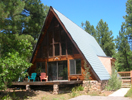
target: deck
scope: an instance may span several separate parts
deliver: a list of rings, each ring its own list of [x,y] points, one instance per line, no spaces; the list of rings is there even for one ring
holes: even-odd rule
[[[52,81],[44,82],[46,81],[40,82],[41,81],[31,82],[12,82],[12,85],[19,86],[23,86],[21,85],[26,86],[26,90],[30,90],[30,87],[31,85],[36,86],[40,86],[49,85],[53,85],[53,94],[58,94],[59,90],[59,85],[64,85],[77,84],[81,84],[84,82],[80,80],[76,81],[70,81],[66,80],[68,81]]]
[[[62,85],[63,83],[63,85],[70,84],[82,84],[83,81],[79,80],[80,81],[52,81],[44,82],[46,81],[40,82],[41,81],[37,82],[39,81],[33,82],[12,82],[12,85],[54,85],[54,84],[58,85]]]

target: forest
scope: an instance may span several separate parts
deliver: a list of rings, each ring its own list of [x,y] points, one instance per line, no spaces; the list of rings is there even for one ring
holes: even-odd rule
[[[0,3],[0,56],[0,89],[3,89],[14,80],[17,80],[20,76],[23,77],[26,75],[25,70],[31,66],[30,60],[32,53],[37,41],[38,37],[40,33],[49,8],[48,6],[41,3],[41,0],[1,0]],[[116,59],[115,66],[116,70],[121,71],[128,71],[132,70],[132,41],[132,32],[132,22],[131,17],[132,19],[132,0],[128,0],[126,4],[126,13],[128,13],[122,17],[125,19],[125,22],[122,22],[121,28],[117,37],[115,39],[112,32],[112,30],[109,30],[108,24],[102,20],[101,18],[96,27],[90,24],[90,20],[83,23],[80,23],[81,26],[87,33],[93,35],[107,56],[113,57]]]

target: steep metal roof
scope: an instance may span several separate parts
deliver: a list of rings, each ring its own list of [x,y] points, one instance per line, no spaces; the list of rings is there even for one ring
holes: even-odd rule
[[[92,67],[93,69],[100,79],[101,80],[108,80],[110,77],[109,73],[107,71],[100,60],[99,60],[98,56],[106,56],[104,52],[97,42],[94,37],[89,34],[85,31],[70,20],[58,11],[57,10],[53,8],[53,9],[65,27],[71,36],[74,41],[77,45],[78,47],[81,51],[85,57]]]

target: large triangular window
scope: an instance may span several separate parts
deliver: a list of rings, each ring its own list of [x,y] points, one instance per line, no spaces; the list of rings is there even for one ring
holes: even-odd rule
[[[51,22],[46,34],[45,35],[42,42],[40,48],[39,46],[39,50],[37,54],[37,58],[44,58],[58,56],[69,55],[78,54],[78,52],[74,45],[72,43],[70,39],[67,35],[65,31],[63,29],[60,24],[55,17],[54,17]]]

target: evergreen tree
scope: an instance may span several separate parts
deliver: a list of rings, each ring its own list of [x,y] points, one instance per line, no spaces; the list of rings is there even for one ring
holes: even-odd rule
[[[13,44],[14,42],[12,41],[16,39],[19,39],[14,36],[11,35],[16,34],[23,35],[19,37],[24,37],[20,39],[26,39],[30,40],[28,42],[32,43],[33,47],[35,45],[36,41],[36,39],[40,33],[44,20],[48,11],[49,6],[45,6],[39,1],[41,0],[1,0],[0,5],[0,14],[1,12],[0,18],[1,22],[0,20],[0,57],[2,53],[3,56],[4,54],[5,53],[11,49],[8,48],[12,48],[15,47],[15,44]],[[30,35],[33,36],[34,40],[30,39],[33,38],[28,35]]]
[[[126,4],[126,13],[128,13],[124,16],[125,22],[126,32],[128,37],[128,41],[130,41],[129,44],[132,51],[132,0],[128,0]]]
[[[89,21],[84,22],[86,23],[81,23],[81,24],[85,31],[89,33],[90,34],[95,37],[95,40],[97,38],[96,34],[96,30],[95,30],[93,25],[92,24],[91,26]]]
[[[121,29],[119,32],[119,36],[117,36],[116,42],[116,46],[117,52],[115,56],[116,60],[116,64],[117,62],[116,67],[118,70],[119,71],[130,71],[132,68],[132,62],[131,61],[132,57],[132,53],[130,49],[129,43],[128,42],[128,38],[126,37],[128,37],[126,32],[125,25],[126,24],[122,24]]]
[[[120,89],[121,87],[121,81],[119,77],[118,78],[118,74],[113,65],[112,68],[112,73],[110,78],[105,88],[105,89],[109,91],[114,90]]]
[[[8,33],[15,34],[28,34],[34,37],[34,39],[37,39],[42,27],[44,20],[45,19],[49,8],[48,6],[44,6],[40,1],[41,0],[3,0],[0,3],[1,9],[0,7],[0,12],[2,15],[0,17],[1,21],[0,22],[0,32],[2,32],[8,34]]]
[[[24,8],[25,4],[26,3],[20,0],[1,0],[0,4],[1,8],[0,6],[0,12],[2,15],[1,14],[0,19],[3,21],[0,21],[0,31],[7,34],[7,33],[11,33],[15,34],[16,33],[21,33],[19,32],[23,29],[22,28],[21,26],[22,22],[26,21],[25,17],[22,15],[21,14],[21,13]]]
[[[128,0],[126,4],[126,12],[128,14],[124,16],[125,22],[126,22],[125,25],[127,29],[127,31],[126,29],[127,34],[131,34],[132,36],[132,19],[131,21],[132,17],[132,0]]]
[[[23,24],[24,30],[23,28],[22,34],[29,34],[35,38],[33,39],[37,39],[39,34],[40,34],[41,28],[42,30],[42,26],[44,23],[44,21],[48,12],[49,7],[48,6],[44,6],[41,2],[40,0],[24,0],[25,2],[24,10],[23,10],[21,14],[24,16],[29,17],[31,18],[27,19],[29,21],[24,22]]]
[[[107,56],[113,56],[113,55],[115,52],[115,44],[113,42],[114,40],[112,35],[112,31],[109,31],[108,24],[105,22],[103,22],[102,18],[97,25],[96,27],[97,37],[97,41]]]

